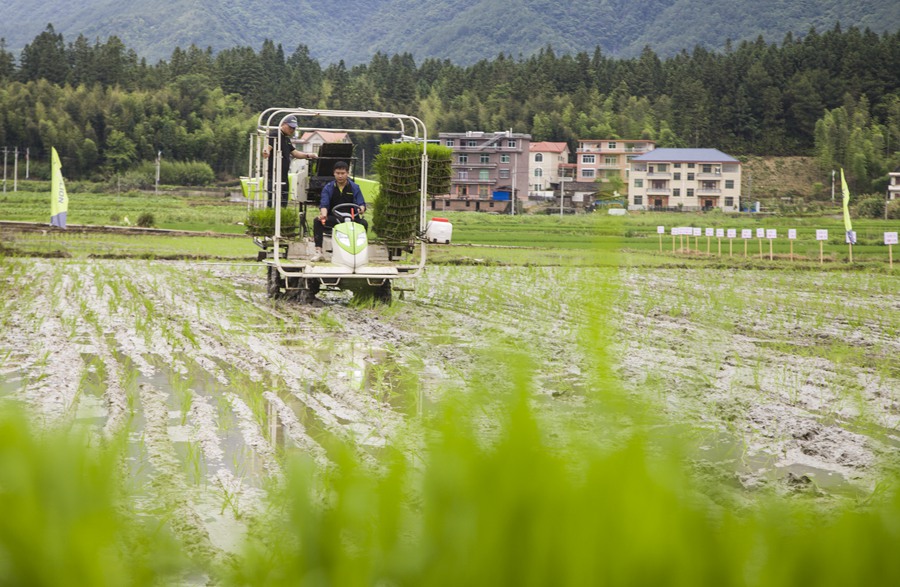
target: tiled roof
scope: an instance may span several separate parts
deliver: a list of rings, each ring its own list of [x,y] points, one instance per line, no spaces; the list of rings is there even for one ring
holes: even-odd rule
[[[548,142],[544,141],[542,142],[530,143],[529,148],[529,152],[553,152],[560,153],[564,152],[568,144],[564,142]]]
[[[347,138],[348,134],[344,132],[314,131],[308,131],[303,133],[300,139],[300,142],[307,142],[312,138],[313,134],[317,134],[327,143],[337,143],[344,142]]]
[[[709,163],[738,163],[738,160],[716,149],[688,148],[683,149],[677,148],[659,148],[636,157],[631,160],[633,162],[678,162]]]

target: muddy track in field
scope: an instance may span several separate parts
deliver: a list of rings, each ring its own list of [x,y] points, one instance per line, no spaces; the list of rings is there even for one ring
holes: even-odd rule
[[[598,388],[596,368],[609,356],[627,395],[660,415],[649,425],[687,434],[697,464],[712,463],[747,487],[849,493],[870,491],[881,474],[896,467],[900,435],[900,373],[884,361],[900,355],[900,307],[890,279],[855,275],[854,296],[829,303],[846,289],[845,276],[740,272],[529,268],[431,267],[392,307],[355,307],[344,292],[323,292],[324,308],[267,300],[261,266],[169,262],[18,259],[1,266],[0,399],[22,403],[40,426],[82,426],[102,440],[124,432],[131,440],[125,466],[143,508],[173,512],[174,526],[188,548],[201,556],[227,556],[245,532],[247,517],[265,507],[265,487],[281,480],[283,455],[301,453],[329,468],[334,440],[349,442],[363,461],[375,466],[385,445],[399,446],[413,456],[422,449],[423,426],[448,392],[500,398],[521,382],[509,365],[528,371],[527,384],[547,428],[547,443],[563,442],[555,427],[566,427],[582,440],[607,444],[627,435],[636,420],[602,413],[606,389]],[[486,408],[483,428],[489,436],[497,421]]]

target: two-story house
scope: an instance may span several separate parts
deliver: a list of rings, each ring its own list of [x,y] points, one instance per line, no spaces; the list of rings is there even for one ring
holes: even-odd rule
[[[560,174],[560,169],[568,165],[570,150],[566,142],[543,142],[530,143],[529,150],[529,174],[530,178],[529,195],[536,198],[553,198],[553,186],[559,182]]]
[[[453,149],[451,168],[452,172],[450,193],[439,209],[485,211],[502,211],[509,208],[508,201],[524,200],[529,188],[529,147],[532,135],[508,131],[488,133],[479,131],[470,131],[462,133],[439,133],[439,143]]]
[[[631,162],[628,202],[629,208],[638,210],[657,209],[705,210],[719,208],[725,211],[736,211],[740,209],[741,180],[741,163],[736,159],[716,149],[682,149],[660,148],[634,158]]]
[[[599,180],[607,180],[612,177],[618,176],[622,179],[624,186],[629,186],[629,164],[634,158],[651,151],[655,148],[655,142],[651,140],[593,139],[580,139],[576,153],[577,174],[575,179],[580,182],[593,182]]]

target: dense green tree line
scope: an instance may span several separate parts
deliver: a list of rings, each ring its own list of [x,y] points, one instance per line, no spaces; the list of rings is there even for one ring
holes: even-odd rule
[[[241,173],[254,113],[271,105],[387,110],[416,114],[425,120],[431,132],[511,129],[532,134],[535,140],[569,141],[571,148],[582,138],[652,138],[662,146],[714,147],[733,154],[816,154],[824,168],[843,165],[863,189],[898,163],[900,132],[900,33],[878,35],[869,31],[833,29],[821,34],[812,30],[800,40],[788,35],[779,46],[759,40],[713,52],[700,48],[662,60],[649,47],[634,59],[610,59],[600,51],[558,55],[549,47],[526,59],[502,55],[463,67],[446,60],[428,59],[417,65],[410,54],[376,54],[369,64],[347,68],[342,61],[322,69],[302,44],[288,57],[281,46],[266,40],[260,51],[240,46],[213,54],[211,50],[174,48],[171,59],[149,66],[115,37],[91,43],[82,36],[69,44],[49,26],[23,49],[18,63],[0,41],[0,143],[46,152],[52,144],[65,153],[76,173],[112,172],[155,156],[157,149],[173,160],[206,160],[220,176]]]

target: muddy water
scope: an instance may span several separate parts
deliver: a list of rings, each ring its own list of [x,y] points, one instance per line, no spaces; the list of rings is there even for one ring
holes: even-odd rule
[[[688,445],[688,460],[701,470],[710,465],[742,492],[770,486],[785,493],[863,495],[897,465],[900,388],[896,371],[880,368],[881,359],[900,355],[900,312],[881,277],[864,275],[851,283],[833,275],[784,275],[673,270],[433,267],[392,307],[355,307],[345,294],[325,292],[323,308],[306,308],[265,298],[263,272],[256,267],[219,265],[201,269],[181,263],[114,261],[101,265],[65,260],[27,261],[28,278],[3,291],[0,317],[9,327],[0,332],[0,400],[24,403],[45,426],[76,422],[101,437],[128,434],[127,468],[141,507],[180,511],[187,540],[214,551],[233,548],[251,513],[264,507],[265,487],[280,480],[285,455],[303,453],[328,468],[337,442],[351,443],[363,461],[376,465],[383,448],[399,440],[414,452],[418,427],[427,426],[450,393],[479,401],[488,439],[502,416],[502,399],[521,384],[529,389],[550,443],[563,449],[568,437],[599,444],[617,443],[642,423],[609,411],[605,367],[612,362],[616,384],[641,411],[654,414],[653,426],[677,429]],[[8,261],[14,274],[24,274],[25,261]],[[164,482],[177,496],[160,490]]]

